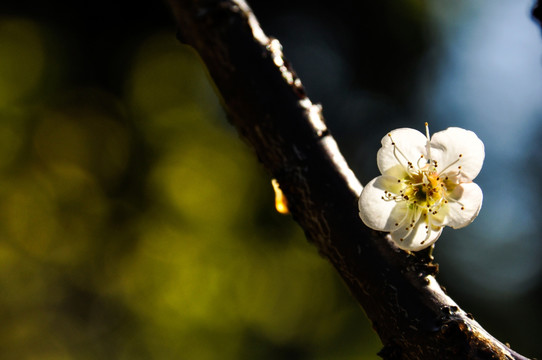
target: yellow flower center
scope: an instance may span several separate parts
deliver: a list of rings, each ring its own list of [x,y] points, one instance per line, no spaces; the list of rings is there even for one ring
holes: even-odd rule
[[[443,177],[439,176],[434,166],[429,164],[418,170],[411,170],[405,178],[397,181],[402,184],[398,192],[393,193],[385,191],[384,200],[393,200],[397,202],[406,201],[410,209],[418,208],[424,214],[428,213],[433,215],[437,214],[440,209],[443,205],[448,203],[450,192],[455,188],[456,184],[450,180],[447,176]]]
[[[411,175],[410,179],[405,179],[404,182],[406,186],[402,191],[403,198],[413,205],[416,205],[429,208],[443,201],[445,196],[446,188],[444,181],[438,177],[437,173],[426,169],[422,169],[417,172],[412,174]]]

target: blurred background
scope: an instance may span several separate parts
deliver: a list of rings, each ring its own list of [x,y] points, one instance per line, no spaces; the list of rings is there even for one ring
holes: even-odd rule
[[[319,257],[290,218],[276,213],[270,179],[227,121],[199,58],[188,48],[176,42],[174,22],[165,3],[31,1],[0,3],[0,332],[0,358],[11,359],[376,359],[380,344],[369,323],[329,264]],[[391,129],[408,126],[422,130],[426,120],[433,133],[454,125],[475,131],[486,144],[486,164],[476,181],[484,191],[484,206],[475,223],[462,230],[445,230],[434,252],[442,273],[438,277],[451,296],[492,334],[526,356],[542,358],[539,340],[542,334],[542,242],[540,237],[542,157],[537,146],[542,144],[542,40],[539,27],[529,18],[533,0],[469,1],[422,0],[376,1],[335,0],[332,5],[311,0],[250,2],[266,33],[279,38],[313,102],[322,103],[326,120],[351,166],[364,184],[378,174],[375,159],[381,137]]]

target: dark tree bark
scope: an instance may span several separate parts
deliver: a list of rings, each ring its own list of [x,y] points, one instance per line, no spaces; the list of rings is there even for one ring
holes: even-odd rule
[[[254,151],[261,163],[279,183],[288,201],[290,213],[304,230],[308,240],[316,246],[320,254],[331,262],[369,317],[384,346],[379,355],[386,359],[527,359],[513,351],[486,332],[474,319],[447,296],[435,279],[436,267],[426,253],[407,253],[394,246],[386,233],[375,232],[365,227],[358,216],[357,200],[362,187],[348,166],[323,121],[320,107],[311,103],[305,94],[301,82],[283,56],[279,42],[264,34],[252,12],[243,0],[169,0],[179,27],[178,38],[195,49],[205,64],[222,98],[223,105],[231,122]]]
[[[535,20],[538,21],[539,24],[542,24],[542,2],[539,0],[535,3],[535,4],[532,11],[532,14]]]

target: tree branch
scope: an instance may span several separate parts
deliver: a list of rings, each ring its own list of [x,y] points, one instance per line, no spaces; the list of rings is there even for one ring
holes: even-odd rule
[[[535,20],[540,24],[538,25],[542,25],[542,2],[539,0],[538,0],[533,7],[532,11],[532,15]]]
[[[436,268],[426,254],[412,254],[399,250],[388,238],[387,234],[373,231],[364,226],[358,216],[357,200],[362,187],[348,166],[323,121],[320,107],[311,103],[305,94],[302,84],[283,56],[278,40],[269,38],[264,34],[252,12],[243,0],[169,0],[179,27],[179,39],[190,45],[199,53],[218,89],[230,121],[255,152],[261,163],[279,183],[288,200],[289,210],[321,255],[329,259],[346,283],[352,293],[365,310],[384,346],[379,355],[386,359],[525,359],[488,334],[474,319],[446,295],[435,279]]]

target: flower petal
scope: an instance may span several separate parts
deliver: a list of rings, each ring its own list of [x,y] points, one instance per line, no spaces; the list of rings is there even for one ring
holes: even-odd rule
[[[476,183],[463,183],[456,187],[449,197],[449,201],[447,205],[447,210],[442,221],[434,221],[440,225],[446,225],[456,229],[464,227],[470,224],[477,216],[481,208],[483,199],[483,194],[481,189]]]
[[[410,251],[418,251],[428,247],[434,243],[440,236],[443,228],[439,226],[428,226],[428,224],[425,217],[420,217],[414,227],[409,233],[403,226],[396,231],[391,233],[391,237],[399,248]]]
[[[408,128],[403,128],[394,130],[382,138],[382,145],[377,154],[377,161],[378,167],[383,175],[395,176],[399,178],[404,178],[410,161],[417,169],[417,164],[421,156],[426,156],[426,152],[427,138],[420,132],[416,130]]]
[[[397,202],[393,200],[387,200],[383,199],[386,190],[395,193],[398,183],[396,178],[389,176],[379,176],[371,181],[364,187],[359,199],[359,215],[365,225],[372,229],[380,231],[390,231],[398,227],[394,224],[402,222],[406,214],[407,209],[407,205],[406,201]]]
[[[446,130],[435,133],[431,138],[431,157],[438,162],[437,172],[447,168],[443,173],[460,173],[460,182],[472,181],[479,173],[482,167],[485,155],[484,145],[474,132],[456,127],[451,127]]]

